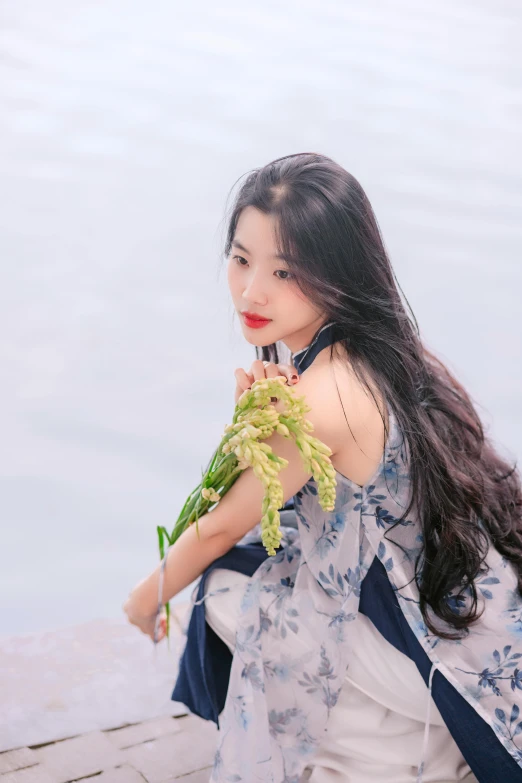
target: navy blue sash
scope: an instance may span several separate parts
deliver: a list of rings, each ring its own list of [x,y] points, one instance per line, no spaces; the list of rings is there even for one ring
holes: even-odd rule
[[[187,631],[187,639],[171,699],[186,705],[190,712],[219,725],[219,716],[225,705],[233,654],[205,620],[205,602],[193,607]],[[491,728],[437,669],[432,680],[432,696],[452,736],[479,783],[522,783],[522,770],[499,741]],[[359,611],[368,617],[379,631],[394,647],[414,661],[427,686],[431,667],[430,660],[406,621],[384,567],[376,556],[362,582]],[[207,568],[200,579],[196,600],[203,598],[207,578],[214,568],[225,568],[252,576],[268,555],[262,543],[237,545]],[[340,339],[341,335],[334,323],[330,322],[319,329],[309,346],[291,355],[299,375],[307,369],[321,350]],[[295,508],[291,499],[280,509],[289,512]]]

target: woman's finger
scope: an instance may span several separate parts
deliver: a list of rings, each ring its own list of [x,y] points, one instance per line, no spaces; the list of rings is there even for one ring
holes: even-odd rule
[[[276,377],[282,374],[279,370],[277,364],[268,361],[264,361],[263,364],[264,365],[265,377],[270,378]]]
[[[285,377],[289,385],[296,383],[299,379],[298,373],[293,365],[285,363],[274,364],[273,362],[263,361],[266,378],[281,376]]]
[[[249,389],[254,381],[253,375],[248,375],[243,368],[237,368],[234,373],[238,387],[243,390]]]
[[[158,642],[165,638],[166,634],[166,626],[162,623],[159,627],[157,633],[156,641]],[[152,638],[154,642],[154,636],[152,633]]]
[[[266,375],[265,370],[265,363],[261,360],[255,360],[252,364],[250,371],[254,378],[254,380],[261,380],[267,377],[272,377]]]
[[[242,368],[237,368],[234,373],[237,383],[239,389],[243,391],[250,388],[254,381],[266,378],[272,378],[283,375],[289,384],[297,383],[299,379],[298,373],[293,365],[284,363],[278,364],[269,361],[255,360],[252,364],[249,374]]]
[[[156,627],[156,621],[157,623],[157,630],[156,641],[161,641],[166,635],[166,629],[167,621],[166,612],[163,607],[159,619],[155,618],[154,626]],[[154,631],[152,631],[150,635],[154,642]]]
[[[277,365],[278,370],[277,374],[282,375],[286,377],[289,384],[293,384],[298,382],[299,378],[296,368],[290,364],[283,363]]]

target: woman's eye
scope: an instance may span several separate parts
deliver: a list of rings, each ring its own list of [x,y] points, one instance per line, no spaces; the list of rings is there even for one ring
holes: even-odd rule
[[[243,266],[243,263],[242,265],[241,261],[245,261],[245,263],[249,263],[243,257],[239,256],[234,256],[234,260],[241,266]]]
[[[288,280],[292,280],[294,276],[293,274],[286,270],[277,270],[274,274],[278,275],[280,272],[283,276],[278,278],[286,281]],[[248,264],[248,261],[244,257],[238,256],[233,256],[233,260],[240,266],[244,266]]]
[[[277,272],[282,272],[283,275],[285,275],[285,277],[281,277],[278,279],[286,280],[284,281],[293,279],[293,275],[289,272],[286,270],[277,270]]]

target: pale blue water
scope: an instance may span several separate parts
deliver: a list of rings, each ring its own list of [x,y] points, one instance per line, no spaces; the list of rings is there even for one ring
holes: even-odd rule
[[[456,371],[481,407],[486,424],[508,455],[522,452],[522,340],[520,323],[522,170],[520,152],[522,123],[521,6],[514,2],[376,2],[238,3],[159,3],[13,0],[0,8],[0,254],[1,262],[0,401],[1,429],[0,498],[2,522],[0,632],[8,634],[63,626],[97,617],[118,617],[129,590],[158,563],[155,524],[171,526],[232,415],[235,366],[249,366],[254,356],[234,320],[224,274],[217,275],[227,192],[241,174],[278,156],[308,149],[331,155],[359,178],[371,199],[400,282],[418,318],[425,341]]]

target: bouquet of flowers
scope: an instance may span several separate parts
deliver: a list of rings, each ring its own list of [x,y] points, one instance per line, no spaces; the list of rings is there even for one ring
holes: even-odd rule
[[[188,526],[195,523],[198,535],[198,520],[222,498],[246,468],[251,467],[265,488],[261,511],[261,537],[269,555],[274,556],[281,538],[279,511],[283,505],[284,498],[282,486],[278,476],[279,471],[288,465],[288,461],[274,454],[269,445],[262,442],[275,431],[286,438],[293,438],[298,448],[307,471],[311,473],[318,484],[318,500],[323,510],[334,510],[336,478],[330,459],[331,449],[309,433],[314,429],[312,423],[304,417],[309,410],[304,397],[295,397],[284,376],[256,380],[238,399],[231,424],[226,426],[221,442],[215,451],[201,481],[188,497],[170,535],[164,526],[157,526],[160,556],[164,561],[166,541],[170,547]],[[279,412],[271,403],[280,398],[285,402],[284,412]],[[167,623],[166,634],[169,639],[170,609],[168,601],[166,607]],[[162,595],[162,579],[158,596]]]

